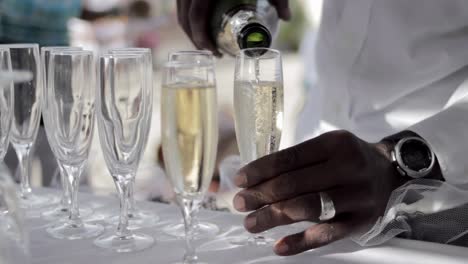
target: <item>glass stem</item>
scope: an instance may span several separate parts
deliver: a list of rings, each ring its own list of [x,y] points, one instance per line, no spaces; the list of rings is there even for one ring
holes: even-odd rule
[[[178,198],[184,219],[185,233],[185,243],[186,251],[184,257],[184,263],[197,263],[198,258],[196,254],[196,249],[193,244],[193,242],[195,235],[195,231],[194,221],[196,218],[200,203],[198,201],[181,197]]]
[[[78,192],[80,179],[84,166],[84,164],[77,166],[61,165],[66,172],[66,176],[69,190],[70,194],[69,213],[69,223],[76,226],[81,226],[82,223],[79,212],[78,197]]]
[[[26,145],[19,145],[15,144],[14,146],[17,154],[21,176],[20,174],[21,179],[20,186],[20,194],[21,198],[25,199],[29,198],[32,192],[32,190],[30,186],[30,170],[31,162],[30,160],[31,146],[30,144]]]
[[[69,190],[68,185],[69,185],[67,180],[66,177],[66,172],[63,167],[64,166],[59,165],[59,170],[62,188],[62,193],[60,203],[60,209],[64,210],[68,210],[71,203],[71,199]]]
[[[130,180],[128,189],[129,188],[128,193],[129,191],[128,197],[129,195],[128,213],[129,217],[131,218],[134,216],[136,208],[135,209],[136,205],[135,203],[134,192],[135,180],[134,178]]]
[[[130,188],[132,180],[126,180],[130,177],[121,177],[116,183],[120,199],[120,212],[119,223],[117,229],[117,236],[124,238],[128,237],[132,235],[131,231],[128,229],[129,217],[129,202]]]

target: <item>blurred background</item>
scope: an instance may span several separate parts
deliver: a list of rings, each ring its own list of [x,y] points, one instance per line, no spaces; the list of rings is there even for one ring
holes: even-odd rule
[[[179,50],[190,50],[195,48],[178,25],[176,11],[176,1],[172,0],[0,0],[0,43],[38,43],[42,46],[80,46],[98,53],[115,47],[142,47],[151,48],[153,52],[155,76],[155,85],[154,110],[150,140],[138,173],[135,193],[140,199],[165,200],[170,199],[172,194],[163,173],[156,168],[160,163],[160,76],[159,71],[160,65],[166,61],[168,52]],[[283,130],[282,148],[293,145],[297,140],[296,134],[297,120],[305,100],[305,92],[313,81],[313,48],[321,11],[322,1],[290,0],[293,16],[290,22],[282,23],[273,47],[283,52],[283,63],[285,95],[285,122]],[[220,133],[219,160],[226,156],[237,152],[234,130],[232,101],[233,89],[234,59],[227,56],[216,60],[220,123]],[[104,193],[114,191],[114,185],[105,165],[96,133],[90,155],[87,175],[83,179],[82,190]],[[57,174],[51,154],[47,156],[48,147],[45,135],[42,130],[38,137],[32,179],[33,186],[60,186],[57,182]],[[6,161],[12,171],[16,170],[16,158],[11,147]],[[216,174],[211,191],[216,191],[218,178]]]

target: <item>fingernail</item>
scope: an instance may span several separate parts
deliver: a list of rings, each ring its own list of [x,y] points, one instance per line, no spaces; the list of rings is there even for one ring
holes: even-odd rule
[[[283,255],[287,253],[289,249],[288,245],[283,242],[279,243],[279,244],[275,246],[275,252],[280,255]]]
[[[247,178],[245,174],[244,173],[240,173],[236,175],[234,179],[234,183],[239,187],[244,187],[247,183]]]
[[[242,196],[238,195],[237,194],[234,198],[234,201],[233,201],[235,209],[239,211],[244,211],[245,209],[245,200]]]
[[[245,221],[245,228],[249,230],[250,229],[251,229],[256,226],[256,217],[250,216],[252,217],[247,217]]]

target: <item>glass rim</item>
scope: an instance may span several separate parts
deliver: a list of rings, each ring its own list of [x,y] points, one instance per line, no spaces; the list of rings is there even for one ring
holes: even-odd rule
[[[93,55],[93,52],[88,50],[86,50],[80,49],[82,50],[76,49],[78,50],[51,50],[50,53],[51,57],[53,54],[54,56],[61,55],[63,56],[68,55]]]
[[[170,56],[174,54],[196,54],[211,55],[212,57],[213,53],[211,51],[207,50],[181,50],[179,51],[171,51],[167,54]]]
[[[99,55],[100,60],[101,59],[129,59],[134,58],[139,59],[144,58],[144,55],[146,54],[140,53],[121,53],[113,54],[109,53],[106,53]]]
[[[169,61],[165,62],[162,66],[165,68],[192,68],[199,67],[206,68],[210,67],[214,68],[214,62],[212,61],[206,61],[197,60],[193,61],[182,61],[184,62],[178,61]]]
[[[281,53],[279,50],[270,48],[264,48],[259,47],[255,48],[248,48],[240,50],[236,55],[236,58],[247,56],[251,58],[254,58],[251,56],[246,55],[247,52],[257,51],[261,50],[262,51],[266,51],[266,52],[260,56],[259,56],[256,58],[263,59],[272,59],[276,57],[281,57]],[[271,54],[275,54],[272,56],[264,57],[265,53],[266,54],[268,53]]]
[[[0,47],[11,48],[15,49],[26,48],[35,48],[39,49],[39,44],[35,43],[15,43],[11,44],[0,44]]]
[[[41,52],[44,51],[61,50],[85,50],[81,47],[77,47],[65,46],[44,46],[42,47],[41,48]]]
[[[130,51],[107,51],[109,52],[102,55],[113,55],[116,57],[125,57],[126,55],[131,56],[142,58],[147,58],[151,56],[151,54],[146,52]]]

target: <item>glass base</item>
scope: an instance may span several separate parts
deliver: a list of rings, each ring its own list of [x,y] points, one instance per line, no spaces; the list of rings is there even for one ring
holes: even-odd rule
[[[48,195],[39,195],[32,193],[31,193],[24,197],[21,195],[19,195],[19,204],[20,208],[25,209],[36,209],[50,205],[54,200],[54,196]]]
[[[94,243],[97,247],[108,249],[120,253],[141,251],[150,248],[154,243],[154,239],[150,236],[143,234],[136,233],[126,236],[119,236],[115,235],[105,236],[100,237],[95,240]]]
[[[68,222],[62,222],[64,223],[59,223],[46,229],[47,233],[51,236],[58,239],[62,239],[73,240],[93,238],[98,236],[104,232],[104,227],[98,224],[90,223],[73,224]]]
[[[134,230],[142,228],[152,227],[157,225],[159,220],[159,216],[151,211],[146,211],[138,210],[133,213],[128,215],[129,217],[129,222],[128,229],[130,230]],[[116,215],[107,220],[108,223],[116,226],[119,222],[119,216]]]
[[[199,222],[195,227],[194,239],[198,239],[214,237],[219,233],[219,227],[214,224],[206,222]],[[171,224],[163,228],[163,232],[169,235],[180,238],[184,238],[185,236],[185,228],[184,224],[180,223],[178,224]]]
[[[50,221],[58,220],[67,218],[69,215],[69,209],[66,207],[61,206],[63,205],[59,205],[49,210],[42,212],[41,217],[42,219]],[[92,209],[87,207],[84,207],[79,209],[80,215],[82,217],[86,217],[92,214],[93,210]]]
[[[209,264],[206,262],[202,262],[197,259],[184,259],[183,261],[179,262],[172,263],[175,264]]]
[[[275,242],[275,240],[271,238],[264,236],[260,234],[261,235],[247,235],[243,236],[235,237],[228,239],[230,244],[238,246],[261,246],[259,247],[268,246],[272,246]]]

